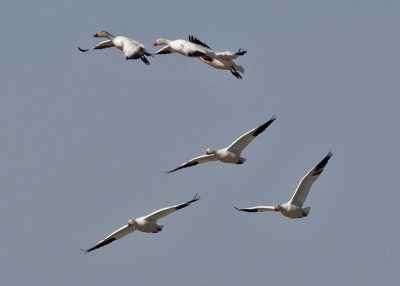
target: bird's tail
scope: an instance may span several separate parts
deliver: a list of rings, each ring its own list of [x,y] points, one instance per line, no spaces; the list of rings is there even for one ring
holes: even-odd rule
[[[244,73],[244,68],[240,65],[234,65],[235,70],[239,71],[243,73]]]
[[[303,208],[302,211],[304,216],[307,217],[309,213],[311,208],[309,207],[305,208]]]

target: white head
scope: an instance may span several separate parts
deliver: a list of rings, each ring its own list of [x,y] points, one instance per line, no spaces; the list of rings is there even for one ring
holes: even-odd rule
[[[168,44],[169,41],[163,38],[159,38],[154,42],[153,46]]]
[[[274,206],[274,211],[280,211],[281,206],[277,204],[277,205]]]
[[[132,219],[131,218],[128,222],[128,226],[133,226],[134,224],[134,220]]]
[[[209,148],[207,149],[205,154],[208,155],[210,155],[215,154],[215,150],[211,148]]]
[[[108,35],[106,34],[110,34],[108,32],[101,30],[97,32],[94,36],[95,37],[105,37]]]

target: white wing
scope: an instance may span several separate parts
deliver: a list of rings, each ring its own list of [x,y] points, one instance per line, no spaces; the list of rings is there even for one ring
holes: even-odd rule
[[[289,203],[291,203],[297,206],[302,207],[306,199],[310,189],[312,185],[317,179],[324,169],[332,155],[332,152],[329,152],[325,157],[304,176],[300,182]]]
[[[167,173],[171,173],[177,171],[177,170],[189,167],[194,166],[201,163],[218,160],[216,156],[213,154],[209,154],[211,155],[203,155],[192,159],[184,163],[180,166],[172,170],[165,172]]]
[[[136,230],[135,229],[134,226],[130,225],[126,225],[117,230],[112,233],[104,239],[94,246],[86,250],[81,249],[87,253],[104,246],[118,239],[123,237],[132,232]]]
[[[172,206],[163,208],[159,210],[153,212],[145,217],[146,220],[150,221],[154,221],[154,222],[163,217],[171,213],[186,207],[190,205],[192,203],[199,200],[201,198],[196,194],[194,198],[191,200],[187,202]]]
[[[274,206],[257,206],[253,207],[245,208],[240,208],[240,209],[235,207],[235,209],[239,211],[252,212],[261,212],[270,211],[274,211]]]
[[[155,52],[155,54],[166,54],[173,53],[176,52],[172,49],[171,48],[171,47],[168,45]]]
[[[274,115],[271,119],[260,126],[253,129],[244,134],[233,142],[227,149],[230,151],[240,153],[252,140],[266,129],[270,124],[276,120],[276,118]]]

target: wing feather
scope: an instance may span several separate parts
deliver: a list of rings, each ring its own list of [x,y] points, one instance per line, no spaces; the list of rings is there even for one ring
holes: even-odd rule
[[[195,44],[197,44],[206,48],[211,49],[210,47],[198,39],[192,35],[189,35],[188,38],[189,41]]]
[[[239,49],[238,52],[232,53],[234,52],[228,51],[220,52],[216,53],[216,58],[219,59],[231,60],[235,59],[239,56],[241,56],[247,53],[247,51],[242,49]]]

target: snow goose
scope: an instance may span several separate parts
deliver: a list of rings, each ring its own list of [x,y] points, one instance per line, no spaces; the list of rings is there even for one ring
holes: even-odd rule
[[[165,172],[167,173],[171,173],[181,169],[189,167],[194,166],[201,163],[220,160],[225,163],[243,164],[247,159],[240,156],[243,149],[255,138],[267,128],[270,124],[276,120],[275,115],[272,118],[263,124],[249,131],[241,136],[237,139],[228,147],[216,150],[209,148],[206,150],[206,154],[192,159],[184,163],[180,166],[172,170]]]
[[[83,251],[87,253],[104,246],[109,244],[114,241],[123,237],[132,232],[136,230],[143,232],[150,233],[157,233],[161,231],[164,226],[157,224],[157,220],[163,218],[169,214],[186,207],[192,203],[197,201],[201,198],[196,194],[194,198],[187,202],[172,206],[163,208],[153,212],[146,216],[144,216],[134,219],[130,219],[127,225],[123,226],[109,235],[101,241],[94,246],[86,250],[82,249]]]
[[[215,68],[225,70],[230,70],[233,75],[238,79],[242,79],[242,77],[239,73],[239,71],[244,73],[244,68],[236,63],[232,60],[247,53],[247,51],[240,49],[236,53],[229,51],[221,52],[217,52],[213,51],[209,46],[205,44],[195,37],[189,35],[189,41],[193,43],[198,44],[204,47],[213,52],[214,56],[210,58],[208,57],[199,57],[200,60]]]
[[[214,56],[214,52],[206,45],[197,40],[197,42],[193,41],[189,41],[181,39],[174,40],[170,40],[162,38],[158,38],[152,46],[162,45],[166,45],[154,54],[161,54],[178,53],[185,56],[192,57],[203,57],[211,62]],[[190,40],[192,36],[189,36]]]
[[[274,206],[258,206],[246,208],[239,209],[235,207],[238,211],[253,212],[275,211],[279,211],[285,216],[291,218],[297,218],[306,217],[310,211],[310,207],[303,208],[303,205],[306,199],[310,189],[312,185],[323,171],[328,162],[332,155],[332,152],[329,152],[325,157],[304,176],[300,182],[298,186],[291,199],[287,202],[283,204],[278,204]]]
[[[92,48],[90,50],[109,48],[114,46],[121,50],[124,53],[126,60],[133,59],[140,59],[147,65],[151,65],[145,56],[152,56],[152,54],[146,50],[144,46],[140,43],[130,38],[123,36],[115,36],[105,31],[99,31],[93,36],[98,38],[104,37],[108,39],[108,40],[101,42]],[[86,52],[90,49],[83,49],[79,47],[77,48],[82,52]]]

